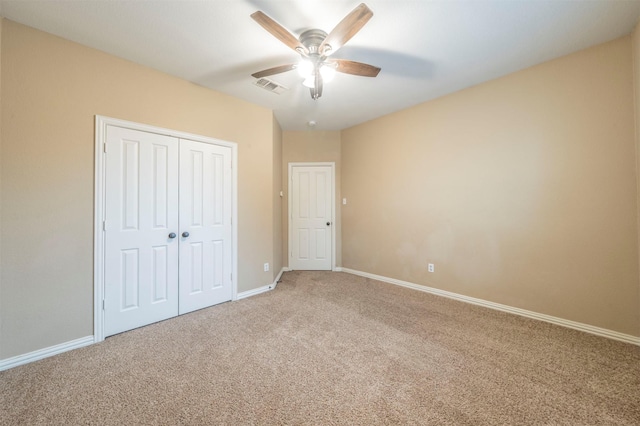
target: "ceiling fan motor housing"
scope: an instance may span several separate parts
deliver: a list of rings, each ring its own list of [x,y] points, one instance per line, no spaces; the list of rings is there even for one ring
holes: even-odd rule
[[[319,47],[324,40],[327,36],[327,32],[317,29],[311,29],[302,33],[299,38],[300,42],[307,48],[309,52],[309,56],[322,56],[319,51]]]

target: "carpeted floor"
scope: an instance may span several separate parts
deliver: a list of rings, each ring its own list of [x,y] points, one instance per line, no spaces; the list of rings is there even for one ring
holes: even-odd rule
[[[64,424],[147,425],[343,424],[518,425],[640,425],[640,351],[639,347],[343,273],[319,272],[288,272],[274,291],[237,302],[227,303],[108,338],[104,342],[0,373],[0,423],[4,425]]]

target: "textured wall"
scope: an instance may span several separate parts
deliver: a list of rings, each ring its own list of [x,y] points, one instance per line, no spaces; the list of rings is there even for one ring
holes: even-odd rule
[[[640,337],[640,290],[638,280],[638,249],[632,57],[630,36],[558,59],[342,131],[342,195],[350,200],[342,210],[343,266],[630,334]],[[435,273],[427,273],[427,263],[435,263]]]

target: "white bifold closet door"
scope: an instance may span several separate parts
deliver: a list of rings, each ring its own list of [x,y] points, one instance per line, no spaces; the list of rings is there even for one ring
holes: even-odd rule
[[[231,148],[108,125],[106,146],[105,231],[105,336],[111,335],[232,299],[231,272]]]
[[[231,168],[231,148],[185,140],[180,140],[180,270],[179,313],[182,314],[232,299],[231,272]]]

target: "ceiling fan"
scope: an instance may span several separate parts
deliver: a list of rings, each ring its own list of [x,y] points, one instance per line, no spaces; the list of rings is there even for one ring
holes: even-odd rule
[[[256,79],[297,69],[305,79],[303,84],[310,89],[312,99],[316,100],[322,95],[323,81],[329,81],[336,72],[368,77],[376,77],[381,69],[372,65],[343,59],[332,59],[328,57],[339,49],[357,33],[372,17],[373,13],[363,2],[346,16],[329,34],[319,29],[312,29],[305,31],[297,38],[283,27],[261,11],[254,12],[251,16],[254,20],[279,40],[302,56],[298,63],[282,65],[257,72],[252,74]]]

